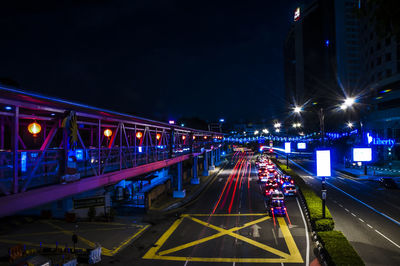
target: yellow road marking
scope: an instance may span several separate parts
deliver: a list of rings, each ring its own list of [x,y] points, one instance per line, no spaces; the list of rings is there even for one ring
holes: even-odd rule
[[[302,257],[292,236],[286,223],[284,218],[282,217],[278,217],[278,222],[280,227],[290,254],[291,254],[291,259],[294,260],[303,262]]]
[[[214,216],[218,217],[219,216],[227,217],[232,216],[264,216],[267,214],[265,213],[252,213],[250,214],[184,214],[180,215],[183,217],[187,217],[192,216],[190,217],[196,216],[200,216],[198,217],[205,216],[210,216],[210,217]]]
[[[171,226],[160,238],[155,244],[155,247],[153,247],[142,257],[145,258],[150,259],[156,256],[156,252],[165,242],[171,235],[173,233],[183,220],[183,216],[182,218],[177,219]]]
[[[142,228],[127,239],[123,241],[120,245],[112,249],[112,250],[102,247],[102,254],[108,256],[112,256],[119,252],[122,248],[128,244],[135,238],[148,228],[150,225],[141,225],[136,227]],[[29,236],[49,234],[61,234],[72,235],[73,231],[67,230],[57,225],[56,225],[49,221],[40,221],[46,224],[58,230],[59,231],[54,231],[35,233],[14,235],[4,236],[1,237],[25,236]],[[40,243],[36,243],[25,241],[5,239],[0,238],[0,242],[4,243],[19,244],[23,244],[29,246],[38,247],[42,246],[43,247],[56,248],[56,244],[44,244],[40,245]],[[79,230],[79,232],[96,231],[101,231],[121,229],[126,229],[126,225],[125,227],[102,228],[94,229],[83,230]],[[79,239],[90,247],[95,247],[95,243],[92,242],[85,238],[78,236]],[[58,245],[58,247],[62,247],[64,245]]]
[[[125,245],[129,244],[132,240],[138,236],[150,226],[151,225],[147,225],[145,226],[129,238],[121,243],[118,247],[114,248],[111,252],[111,256],[115,255],[116,253],[120,251],[120,249],[124,247]]]
[[[42,221],[42,222],[47,224],[54,228],[58,229],[59,230],[63,233],[67,235],[73,235],[73,232],[71,231],[66,230],[63,228],[59,226],[55,225],[48,221]],[[93,248],[94,247],[96,246],[95,243],[92,242],[88,240],[87,239],[80,236],[78,236],[78,240],[79,239],[86,244]]]
[[[231,228],[229,230],[215,226],[191,216],[210,216],[207,214],[184,214],[180,219],[176,220],[168,230],[157,241],[154,247],[150,248],[147,253],[143,257],[143,259],[156,259],[161,260],[184,261],[207,262],[227,262],[250,263],[283,263],[287,262],[292,263],[303,263],[302,257],[289,230],[284,218],[279,217],[278,220],[280,226],[287,245],[288,246],[289,254],[280,251],[261,243],[235,233],[233,232],[266,220],[271,217],[266,216],[257,220],[247,223],[240,227]],[[217,258],[203,257],[165,256],[165,254],[169,254],[214,239],[224,235],[229,235],[281,257],[282,258]],[[184,218],[188,218],[202,225],[218,231],[216,234],[173,248],[157,253],[158,251],[178,227],[182,222]],[[217,216],[234,216],[236,215],[219,215]],[[251,214],[245,214],[241,216],[251,216]]]
[[[178,246],[158,253],[158,255],[164,255],[172,253],[189,247],[194,246],[225,235],[229,235],[230,231],[232,234],[232,232],[240,230],[244,228],[263,221],[270,219],[270,217],[266,216],[262,218],[248,223],[240,227],[235,227],[228,230],[218,227],[212,225],[192,217],[187,217],[196,222],[208,227],[221,232],[208,237],[207,237]]]

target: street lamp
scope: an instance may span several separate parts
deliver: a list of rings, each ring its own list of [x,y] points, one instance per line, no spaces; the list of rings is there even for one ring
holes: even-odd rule
[[[281,126],[282,125],[278,122],[277,121],[274,125],[275,128],[280,128]]]
[[[300,114],[302,110],[302,108],[298,106],[295,106],[294,108],[294,112],[298,114]]]
[[[348,122],[347,125],[350,129],[353,128],[353,123],[352,122]]]
[[[277,128],[276,127],[275,132],[279,133],[281,131],[279,130],[281,129]]]
[[[293,126],[292,124],[293,128],[297,128],[298,126],[298,124],[297,123],[293,123]]]
[[[264,134],[268,134],[269,133],[268,129],[263,129],[262,131]]]
[[[254,132],[254,135],[258,135],[259,133],[258,129],[257,131],[256,129]]]

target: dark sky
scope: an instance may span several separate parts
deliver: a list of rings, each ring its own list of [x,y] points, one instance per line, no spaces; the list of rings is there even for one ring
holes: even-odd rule
[[[275,1],[266,0],[254,1],[202,1],[144,0],[36,1],[24,1],[18,0],[0,8],[1,39],[0,44],[0,76],[14,79],[25,89],[105,108],[151,118],[177,118],[181,116],[197,116],[212,121],[224,116],[229,121],[267,119],[279,113],[279,107],[283,107],[283,44],[297,1],[293,0]]]

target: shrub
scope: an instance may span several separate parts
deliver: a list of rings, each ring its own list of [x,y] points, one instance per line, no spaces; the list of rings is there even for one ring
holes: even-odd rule
[[[327,259],[328,265],[350,265],[354,266],[360,265],[364,265],[362,260],[354,249],[343,234],[339,231],[326,231],[324,232],[318,232],[318,236],[324,247],[327,253]]]
[[[334,223],[333,219],[320,219],[315,221],[315,225],[314,226],[316,231],[332,231],[334,228]]]

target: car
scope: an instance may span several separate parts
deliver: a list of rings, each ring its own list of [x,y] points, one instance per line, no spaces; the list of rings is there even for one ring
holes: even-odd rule
[[[297,191],[296,187],[292,184],[288,184],[288,185],[282,187],[283,194],[286,196],[296,195]]]
[[[285,216],[286,214],[286,207],[283,200],[270,200],[272,201],[269,201],[267,208],[268,206],[269,215],[272,216]]]
[[[276,189],[276,190],[273,191],[270,195],[270,199],[273,200],[284,200],[284,194],[280,191]]]
[[[396,183],[392,178],[387,177],[383,177],[379,179],[380,184],[384,186],[386,188],[390,188],[394,189],[398,188],[397,184]]]
[[[258,170],[259,175],[261,173],[267,173],[268,172],[266,168],[260,167]]]
[[[272,185],[266,184],[266,186],[264,188],[264,192],[265,196],[270,196],[270,195],[275,189]]]
[[[272,187],[273,189],[274,187],[274,190],[278,188],[278,184],[275,180],[271,179],[268,179],[266,182],[266,187],[267,185]]]

